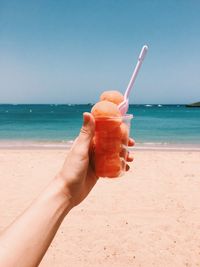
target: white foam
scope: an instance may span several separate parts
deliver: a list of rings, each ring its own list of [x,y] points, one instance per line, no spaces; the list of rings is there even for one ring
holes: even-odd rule
[[[4,149],[9,148],[15,148],[13,149],[22,148],[39,148],[63,148],[67,149],[71,148],[72,145],[74,141],[73,140],[65,141],[61,141],[57,142],[53,141],[50,142],[46,141],[24,141],[19,140],[13,141],[7,140],[3,140],[1,141],[0,142],[0,146],[1,150],[3,147]]]
[[[179,144],[161,143],[156,143],[147,142],[143,143],[136,143],[136,145],[132,148],[130,148],[131,151],[136,150],[159,150],[176,151],[200,151],[200,144]]]
[[[74,141],[75,140],[71,140],[65,141],[67,140],[57,141],[34,141],[14,140],[13,141],[7,140],[1,140],[0,143],[0,149],[70,149]],[[146,142],[144,143],[135,143],[137,144],[133,147],[128,148],[130,151],[139,150],[156,150],[177,151],[200,151],[200,144],[180,144],[160,143]]]

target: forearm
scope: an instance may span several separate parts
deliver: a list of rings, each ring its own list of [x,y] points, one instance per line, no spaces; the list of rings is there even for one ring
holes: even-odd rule
[[[37,267],[49,246],[62,221],[71,208],[69,199],[63,193],[63,183],[60,179],[55,179],[30,207],[0,236],[0,266],[9,267]]]

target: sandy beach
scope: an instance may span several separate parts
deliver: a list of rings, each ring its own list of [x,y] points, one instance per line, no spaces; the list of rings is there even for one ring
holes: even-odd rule
[[[40,266],[45,267],[94,267],[98,266],[105,267],[113,266],[120,267],[139,266],[144,267],[157,266],[167,267],[200,266],[200,151],[177,151],[147,150],[138,150],[134,152],[135,160],[129,173],[122,177],[114,180],[100,179],[88,198],[80,205],[72,210],[64,221]],[[0,149],[0,231],[24,210],[49,182],[62,164],[67,151],[54,149]]]

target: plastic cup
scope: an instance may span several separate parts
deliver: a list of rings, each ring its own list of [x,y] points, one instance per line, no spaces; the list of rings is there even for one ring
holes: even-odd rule
[[[101,117],[95,118],[95,135],[93,140],[94,154],[94,166],[96,175],[99,177],[115,178],[123,175],[125,171],[126,166],[126,162],[128,151],[128,144],[130,128],[131,120],[134,116],[130,114],[128,114],[122,117]]]

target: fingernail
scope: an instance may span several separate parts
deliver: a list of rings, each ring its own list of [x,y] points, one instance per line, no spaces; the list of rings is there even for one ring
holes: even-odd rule
[[[84,124],[87,125],[88,124],[90,120],[90,115],[89,117],[87,113],[84,113],[83,116]]]

